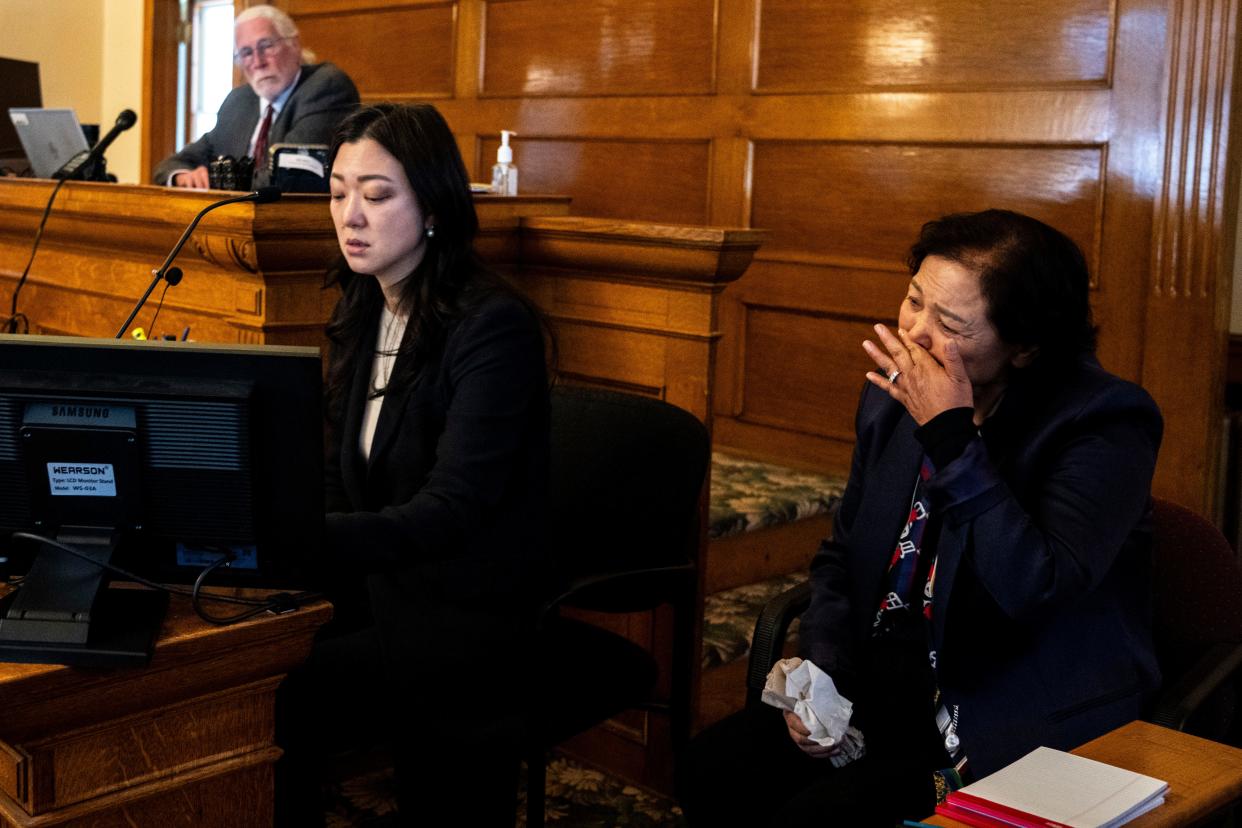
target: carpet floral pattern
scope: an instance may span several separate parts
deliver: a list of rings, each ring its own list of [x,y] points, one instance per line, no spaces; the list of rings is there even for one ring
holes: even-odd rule
[[[707,669],[732,662],[749,655],[756,621],[763,607],[770,599],[807,580],[806,572],[796,572],[706,596],[704,602],[703,644],[702,659],[703,668]],[[791,635],[797,632],[797,620],[790,627]]]
[[[709,537],[715,539],[803,519],[832,511],[844,492],[845,479],[756,461],[717,451],[712,456],[710,496]]]
[[[623,780],[555,754],[547,767],[546,804],[546,824],[563,828],[684,828],[685,823],[680,810],[672,800],[630,784]],[[392,773],[389,767],[365,768],[334,783],[329,790],[326,817],[327,828],[363,828],[395,811]],[[525,772],[523,768],[516,828],[525,827]]]
[[[548,824],[576,828],[609,828],[613,826],[631,828],[680,828],[685,824],[679,808],[670,800],[617,778],[563,757],[554,757],[548,767],[546,820]],[[523,788],[520,799],[518,826],[525,826],[525,792]]]

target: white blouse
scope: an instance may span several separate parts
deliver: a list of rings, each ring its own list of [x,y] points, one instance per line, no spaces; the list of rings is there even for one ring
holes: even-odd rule
[[[382,406],[386,396],[372,397],[374,390],[386,388],[392,373],[398,351],[408,320],[407,316],[393,314],[386,305],[382,309],[368,391],[359,437],[360,441],[360,449],[364,458],[369,459],[372,442]]]

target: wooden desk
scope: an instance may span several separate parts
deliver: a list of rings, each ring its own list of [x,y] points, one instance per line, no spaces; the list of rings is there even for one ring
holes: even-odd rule
[[[215,627],[196,618],[187,599],[173,596],[150,666],[139,669],[89,670],[47,665],[0,664],[0,828],[35,826],[122,825],[271,826],[273,817],[273,763],[281,752],[274,742],[274,693],[284,674],[306,658],[315,631],[332,616],[329,603],[319,602],[282,616],[265,615],[228,627]]]
[[[1164,804],[1127,824],[1127,828],[1175,828],[1192,824],[1242,799],[1242,750],[1136,720],[1083,745],[1072,753],[1167,781],[1169,785]],[[928,824],[952,828],[965,828],[964,823],[936,815],[925,820]]]

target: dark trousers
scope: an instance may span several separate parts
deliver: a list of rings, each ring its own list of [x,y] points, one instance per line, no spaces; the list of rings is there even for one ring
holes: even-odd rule
[[[277,693],[277,743],[286,751],[277,765],[277,825],[298,828],[323,824],[322,772],[329,755],[351,747],[384,746],[392,756],[399,826],[463,824],[513,828],[525,719],[517,665],[523,651],[514,635],[521,625],[511,618],[506,626],[484,612],[468,612],[424,599],[411,615],[434,617],[435,640],[444,644],[397,648],[392,643],[394,634],[379,624],[356,627],[365,614],[343,603],[340,617],[323,630],[306,664],[288,677]],[[511,646],[497,652],[493,635],[482,630],[497,630]],[[406,643],[417,637],[404,630]]]
[[[276,741],[284,752],[276,765],[276,825],[285,828],[323,826],[324,818],[323,784],[327,781],[323,774],[333,754],[349,749],[381,745],[386,701],[376,698],[364,702],[363,695],[382,693],[383,683],[378,681],[379,648],[373,627],[348,633],[320,635],[306,663],[289,674],[276,694]]]
[[[764,705],[738,713],[705,730],[691,742],[678,764],[677,793],[690,826],[706,826],[893,826],[899,819],[918,819],[932,813],[936,801],[932,772],[950,765],[934,723],[934,686],[923,641],[884,641],[867,648],[852,721],[865,735],[867,755],[838,769],[829,760],[808,758],[791,740],[780,710]]]

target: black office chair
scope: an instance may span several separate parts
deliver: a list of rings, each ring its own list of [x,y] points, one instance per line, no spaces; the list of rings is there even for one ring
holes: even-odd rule
[[[748,663],[746,707],[754,707],[759,705],[768,674],[777,661],[782,658],[789,627],[809,606],[811,598],[811,587],[808,581],[799,584],[772,598],[764,606],[756,622]]]
[[[1145,720],[1213,740],[1242,746],[1240,720],[1235,716],[1239,690],[1239,669],[1242,665],[1242,567],[1226,539],[1214,525],[1187,508],[1154,497],[1152,518],[1154,569],[1154,633],[1157,656],[1165,682]],[[756,624],[747,677],[747,706],[759,704],[767,673],[781,656],[789,624],[810,605],[810,585],[803,583],[773,598],[764,608]]]
[[[1187,508],[1156,498],[1153,505],[1153,538],[1155,598],[1155,643],[1165,682],[1161,694],[1147,718],[1151,722],[1218,741],[1239,745],[1236,711],[1242,655],[1242,567],[1227,540],[1212,523]]]
[[[703,496],[711,450],[705,425],[684,410],[655,399],[590,388],[558,387],[552,392],[549,539],[551,555],[561,589],[543,608],[538,636],[539,663],[534,675],[534,705],[528,749],[527,824],[533,828],[544,825],[545,754],[549,748],[623,711],[636,706],[669,710],[675,746],[688,739],[696,600],[697,556],[704,534]],[[644,611],[667,604],[673,608],[671,693],[665,700],[651,701],[658,670],[652,654],[623,636],[560,614],[567,607],[612,613]],[[560,689],[568,685],[585,689],[571,696]]]

